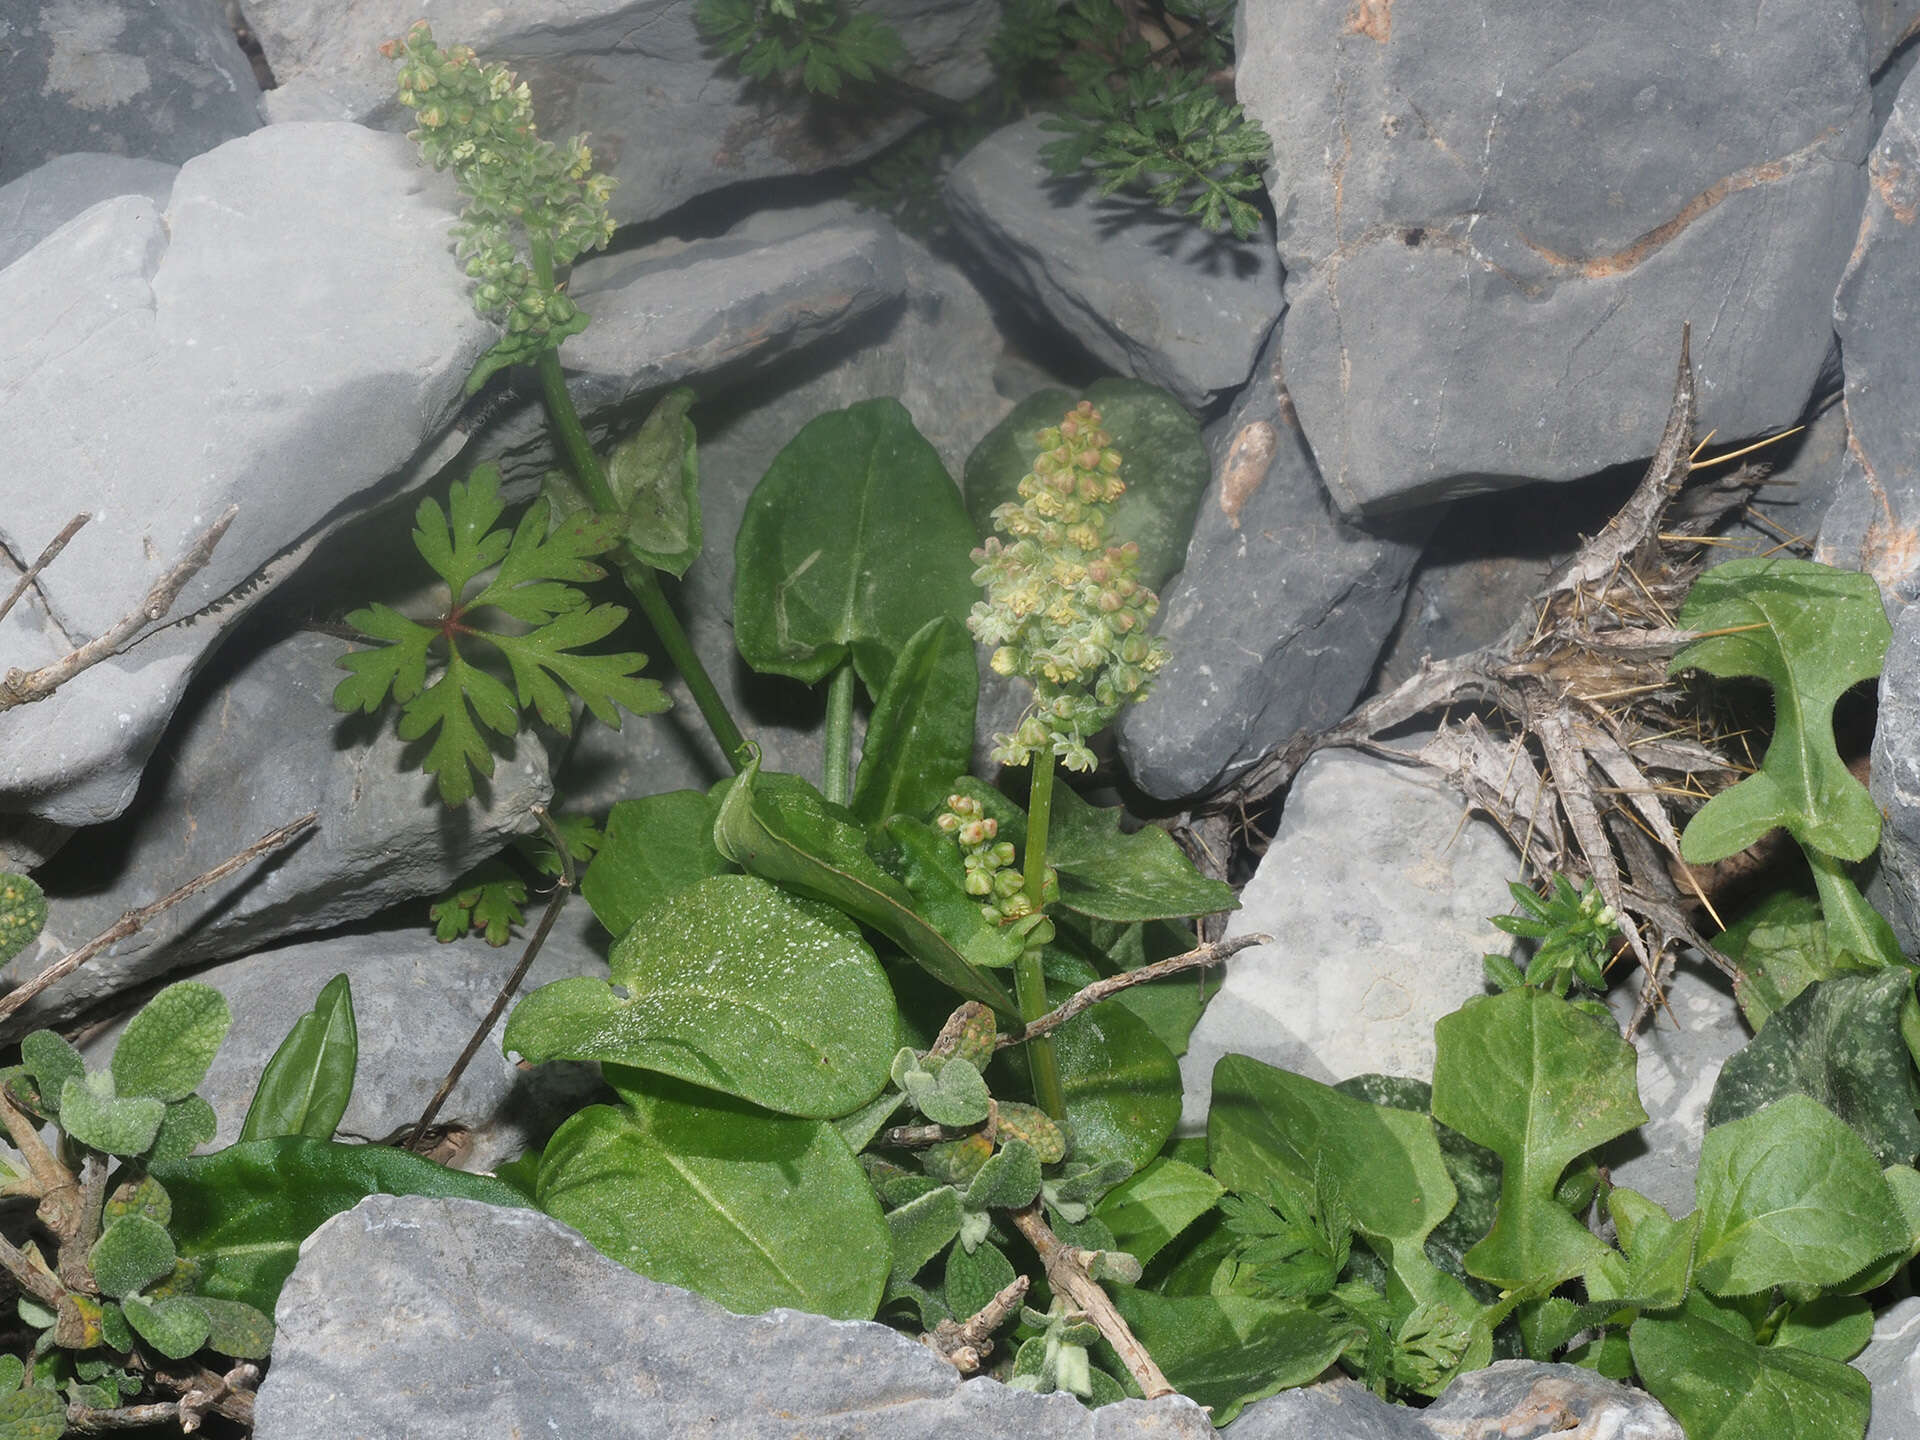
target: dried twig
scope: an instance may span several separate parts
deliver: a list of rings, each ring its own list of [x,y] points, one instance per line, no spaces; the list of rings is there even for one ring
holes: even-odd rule
[[[1062,1242],[1047,1224],[1037,1205],[1012,1213],[1011,1220],[1036,1251],[1052,1289],[1074,1309],[1083,1312],[1113,1348],[1147,1400],[1174,1393],[1174,1388],[1121,1316],[1101,1286],[1091,1278],[1083,1258],[1085,1252]]]
[[[238,512],[238,506],[231,506],[197,539],[180,561],[154,584],[141,604],[98,636],[57,661],[32,672],[11,668],[0,681],[0,711],[46,698],[61,684],[121,650],[146,626],[164,619],[187,584],[208,562]]]
[[[1188,952],[1099,980],[1084,987],[1059,1006],[1030,1022],[1018,1034],[1004,1034],[997,1037],[996,1048],[1006,1048],[1051,1032],[1092,1006],[1131,986],[1164,978],[1171,975],[1220,963],[1245,949],[1271,942],[1272,937],[1264,934],[1251,934],[1203,944]]]
[[[1015,1279],[998,1292],[981,1310],[964,1322],[944,1318],[933,1331],[922,1333],[919,1340],[951,1363],[963,1376],[978,1373],[993,1349],[992,1336],[1018,1308],[1028,1292],[1030,1281],[1026,1275],[1016,1275]]]
[[[92,517],[88,512],[81,512],[73,517],[44,549],[39,556],[23,573],[13,589],[0,604],[0,619],[4,619],[24,593],[61,552],[73,537]]]
[[[105,948],[137,932],[162,913],[272,851],[283,846],[318,821],[318,811],[312,811],[258,839],[244,849],[147,906],[126,913],[115,924],[0,998],[0,1021],[13,1014],[54,983],[66,977]]]
[[[196,1431],[206,1413],[216,1413],[250,1428],[253,1424],[255,1392],[261,1376],[260,1368],[248,1362],[239,1362],[222,1375],[199,1365],[184,1373],[156,1367],[151,1370],[153,1381],[178,1393],[177,1412],[180,1428],[189,1433]]]
[[[554,926],[576,883],[571,853],[543,805],[533,805],[530,811],[556,850],[562,870],[540,920],[519,961],[502,986],[493,1003],[413,1127],[402,1131],[396,1143],[404,1142],[406,1148],[417,1150],[431,1148],[433,1123],[439,1111],[521,985]]]

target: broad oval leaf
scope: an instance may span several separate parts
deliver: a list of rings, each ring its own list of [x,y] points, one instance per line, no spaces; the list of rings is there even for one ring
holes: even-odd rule
[[[1226,1424],[1247,1403],[1311,1381],[1339,1358],[1354,1338],[1353,1330],[1297,1305],[1232,1295],[1168,1296],[1130,1287],[1113,1288],[1115,1307],[1179,1392],[1212,1409],[1215,1424]]]
[[[729,872],[733,868],[714,847],[713,833],[720,802],[717,792],[680,790],[620,802],[610,810],[601,844],[581,881],[581,893],[603,926],[616,937],[625,936],[648,909],[697,881]]]
[[[0,1395],[0,1440],[59,1440],[67,1431],[67,1412],[65,1402],[51,1389],[35,1386]]]
[[[775,458],[748,503],[735,544],[734,634],[741,657],[754,669],[817,684],[850,656],[869,693],[879,694],[905,644],[926,622],[945,615],[962,620],[978,598],[970,555],[979,537],[940,458],[896,399],[879,397],[813,418]]]
[[[1114,1234],[1118,1247],[1146,1264],[1168,1244],[1213,1207],[1225,1192],[1222,1186],[1202,1169],[1164,1156],[1155,1160],[1111,1191],[1096,1205],[1094,1213]]]
[[[336,1144],[297,1136],[241,1144],[153,1168],[173,1200],[172,1236],[181,1255],[201,1266],[200,1290],[205,1296],[242,1301],[270,1316],[303,1241],[326,1220],[373,1194],[451,1196],[525,1209],[526,1197],[497,1179],[447,1169],[415,1155],[388,1146]]]
[[[1073,1160],[1097,1164],[1118,1159],[1137,1171],[1158,1155],[1178,1123],[1184,1093],[1177,1060],[1135,1013],[1113,1000],[1093,1006],[1054,1032],[1054,1045],[1071,1128]],[[1054,989],[1049,996],[1055,1005],[1069,998],[1070,990]]]
[[[544,1151],[537,1191],[542,1210],[583,1233],[604,1254],[653,1279],[690,1288],[741,1314],[788,1306],[843,1319],[870,1319],[877,1308],[894,1258],[890,1234],[866,1176],[831,1124],[770,1116],[718,1095],[657,1077],[650,1096],[628,1094],[636,1108],[593,1106],[565,1121]]]
[[[129,1296],[122,1303],[123,1314],[134,1330],[164,1356],[176,1360],[188,1357],[205,1345],[211,1333],[211,1318],[191,1298],[170,1296],[151,1302],[139,1296]]]
[[[867,944],[758,877],[731,875],[706,878],[651,908],[612,949],[610,982],[583,976],[544,986],[518,1004],[509,1022],[503,1046],[537,1064],[558,1058],[612,1062],[680,1077],[785,1114],[824,1119],[846,1114],[870,1101],[884,1085],[898,1040],[892,990]]]
[[[1671,1316],[1642,1316],[1629,1331],[1633,1362],[1643,1384],[1679,1422],[1690,1440],[1860,1440],[1868,1422],[1871,1386],[1866,1376],[1841,1363],[1791,1346],[1761,1347],[1704,1316],[1693,1303]]]
[[[88,1266],[103,1294],[115,1298],[132,1295],[173,1270],[176,1258],[175,1246],[165,1226],[143,1215],[130,1213],[108,1224],[88,1253]]]
[[[205,1076],[233,1020],[228,1004],[221,992],[196,981],[173,983],[158,993],[129,1021],[117,1044],[110,1064],[117,1093],[123,1097],[149,1096],[162,1101],[178,1101],[190,1094]]]
[[[1013,998],[962,947],[919,913],[912,892],[879,867],[867,851],[864,831],[848,810],[831,804],[799,776],[760,773],[757,758],[730,785],[713,835],[720,853],[755,874],[828,903],[888,937],[936,979],[966,998],[980,1001],[1011,1021],[1019,1018]]]
[[[141,1154],[154,1144],[167,1108],[163,1102],[150,1096],[122,1097],[115,1095],[112,1073],[103,1072],[66,1080],[62,1087],[59,1109],[61,1127],[77,1143],[111,1155],[131,1156]]]
[[[970,769],[979,687],[975,644],[959,620],[946,615],[929,621],[906,642],[877,700],[865,734],[850,809],[871,830],[898,813],[923,818],[946,798],[956,778]]]
[[[192,1300],[208,1317],[210,1324],[208,1347],[222,1354],[241,1359],[261,1359],[269,1356],[275,1331],[272,1319],[256,1308],[239,1301],[218,1299],[196,1294]]]
[[[321,990],[312,1009],[297,1020],[264,1069],[239,1134],[239,1143],[302,1134],[317,1140],[331,1140],[351,1098],[357,1065],[357,1035],[349,978],[345,973],[333,977]]]

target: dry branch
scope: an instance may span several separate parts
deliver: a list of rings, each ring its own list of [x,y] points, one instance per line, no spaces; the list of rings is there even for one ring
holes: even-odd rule
[[[1174,1389],[1101,1287],[1089,1274],[1081,1251],[1064,1243],[1053,1233],[1037,1205],[1012,1213],[1012,1221],[1036,1251],[1053,1291],[1092,1322],[1113,1348],[1147,1400],[1174,1393]]]
[[[44,549],[37,559],[24,571],[14,588],[0,604],[0,619],[4,619],[25,592],[61,552],[73,537],[92,517],[88,512],[81,512],[73,517]]]
[[[1252,934],[1200,945],[1191,951],[1090,983],[1054,1009],[1028,1023],[1019,1033],[1001,1035],[996,1038],[996,1048],[1006,1048],[1051,1032],[1095,1004],[1132,986],[1160,979],[1186,971],[1220,963],[1243,950],[1272,941],[1266,934]]]

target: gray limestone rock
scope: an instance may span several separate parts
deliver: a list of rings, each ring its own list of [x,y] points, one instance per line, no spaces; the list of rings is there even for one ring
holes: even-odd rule
[[[0,186],[0,271],[41,242],[49,234],[100,201],[124,195],[144,195],[158,208],[164,209],[178,171],[178,165],[105,153],[82,152],[61,156]]]
[[[1462,799],[1439,777],[1373,757],[1328,750],[1309,759],[1292,784],[1278,831],[1228,924],[1227,936],[1267,933],[1274,941],[1243,952],[1228,963],[1223,985],[1195,1028],[1181,1064],[1186,1090],[1182,1129],[1195,1134],[1204,1129],[1214,1065],[1223,1054],[1241,1054],[1328,1083],[1367,1072],[1431,1079],[1435,1021],[1484,991],[1482,955],[1511,945],[1487,920],[1512,908],[1506,884],[1518,874],[1518,859],[1500,832],[1486,820],[1467,817]]]
[[[1865,1440],[1907,1440],[1920,1430],[1920,1297],[1909,1296],[1898,1301],[1876,1316],[1872,1337],[1866,1349],[1849,1363],[1868,1378],[1873,1388],[1871,1415]]]
[[[1596,11],[1576,0],[1552,0],[1519,13],[1478,0],[1429,7],[1303,6],[1264,0],[1240,11],[1237,81],[1241,100],[1275,142],[1271,183],[1289,292],[1282,351],[1302,426],[1343,511],[1378,510],[1537,479],[1567,480],[1651,453],[1663,424],[1682,322],[1692,321],[1702,428],[1732,439],[1795,421],[1830,346],[1829,300],[1853,242],[1871,121],[1866,33],[1853,0],[1676,8],[1651,0]]]
[[[12,318],[0,346],[0,444],[15,475],[40,478],[11,488],[0,531],[6,581],[80,510],[94,517],[0,627],[0,647],[13,663],[42,663],[89,640],[144,604],[149,588],[230,505],[237,508],[230,530],[164,622],[144,627],[127,652],[68,683],[50,700],[0,714],[0,809],[69,824],[96,824],[121,812],[190,675],[231,623],[286,575],[301,550],[397,472],[434,461],[431,439],[459,406],[464,375],[492,338],[446,249],[453,213],[448,182],[421,169],[407,141],[346,125],[278,125],[228,143],[183,165],[163,211],[145,195],[123,195],[91,207],[0,273],[0,305]]]
[[[1920,605],[1909,605],[1896,616],[1879,689],[1878,719],[1872,744],[1870,790],[1884,817],[1873,897],[1894,927],[1907,954],[1920,949]]]
[[[48,930],[0,974],[15,984],[112,924],[127,910],[144,905],[307,811],[319,810],[317,827],[280,854],[172,908],[145,929],[121,941],[11,1017],[7,1035],[50,1023],[93,1002],[194,962],[247,953],[288,935],[310,933],[367,917],[392,904],[437,893],[520,831],[533,828],[528,808],[550,796],[544,751],[525,736],[500,760],[480,800],[455,811],[444,806],[417,769],[422,743],[402,744],[392,715],[343,717],[330,703],[346,643],[325,635],[302,633],[242,656],[224,656],[180,712],[137,806],[42,873],[51,908]]]
[[[589,131],[598,167],[618,180],[611,209],[621,223],[654,218],[709,190],[780,176],[812,174],[867,158],[923,122],[920,111],[862,92],[839,104],[748,81],[694,25],[695,7],[684,0],[537,0],[505,7],[481,0],[459,0],[433,8],[434,35],[441,44],[468,43],[486,60],[507,63],[530,86],[542,133],[556,140]],[[378,53],[378,45],[405,32],[420,8],[389,0],[343,8],[331,0],[248,0],[247,15],[280,84],[263,102],[269,119],[351,119],[398,131],[412,128],[412,117],[394,101],[393,64]],[[909,54],[900,78],[952,100],[969,98],[991,78],[983,53],[999,12],[991,0],[877,0],[861,10],[897,30]]]
[[[6,127],[0,143],[0,185],[72,151],[104,152],[177,164],[258,127],[259,84],[228,23],[223,0],[173,0],[159,5],[133,0],[53,0],[23,4],[16,0],[0,9],[0,94],[6,97]]]
[[[1053,1440],[1206,1440],[1212,1433],[1204,1411],[1185,1398],[1125,1402],[1089,1411],[1068,1395],[1035,1396],[983,1379],[967,1381],[928,1348],[886,1327],[779,1310],[754,1318],[733,1315],[701,1297],[643,1278],[596,1253],[577,1233],[533,1211],[497,1209],[469,1201],[375,1196],[330,1221],[309,1239],[278,1303],[274,1363],[258,1397],[257,1439],[465,1440],[469,1436],[552,1435],[632,1440],[699,1434],[743,1440],[834,1436],[836,1440],[993,1440],[1016,1433]]]
[[[1226,417],[1204,432],[1214,468],[1182,572],[1163,591],[1158,631],[1170,641],[1172,655],[1145,701],[1124,711],[1118,729],[1123,760],[1137,785],[1167,800],[1205,792],[1300,729],[1325,727],[1344,715],[1363,691],[1401,609],[1408,578],[1436,517],[1411,515],[1385,527],[1363,528],[1342,520],[1332,509],[1296,421],[1280,369],[1277,337],[1268,341],[1253,378]]]
[[[1246,1407],[1224,1432],[1236,1440],[1435,1440],[1435,1432],[1422,1422],[1417,1411],[1380,1400],[1359,1383],[1344,1378],[1281,1392]]]
[[[1611,1142],[1599,1152],[1600,1162],[1609,1166],[1613,1182],[1652,1198],[1677,1219],[1695,1208],[1695,1187],[1701,1144],[1706,1132],[1705,1112],[1722,1064],[1752,1039],[1726,979],[1702,960],[1690,957],[1679,964],[1664,990],[1666,1001],[1636,1037],[1638,1094],[1649,1120],[1639,1128]],[[1606,999],[1623,1024],[1638,1003],[1640,972],[1634,971],[1613,987]]]
[[[956,227],[986,262],[1039,312],[1117,372],[1167,389],[1192,409],[1203,409],[1245,382],[1282,306],[1281,276],[1268,232],[1241,243],[1228,235],[1209,235],[1192,222],[1132,196],[1100,197],[1094,185],[1079,179],[1055,181],[1038,153],[1053,137],[1036,118],[1001,129],[978,144],[952,170],[945,190]]]
[[[1505,1360],[1457,1378],[1421,1416],[1432,1430],[1440,1436],[1495,1434],[1506,1440],[1541,1440],[1576,1432],[1608,1437],[1612,1440],[1686,1440],[1681,1427],[1651,1395],[1574,1365]]]
[[[218,1120],[217,1148],[235,1143],[263,1069],[294,1023],[313,1006],[320,989],[337,974],[348,974],[357,1031],[358,1067],[354,1094],[340,1126],[341,1132],[377,1142],[418,1118],[520,958],[524,937],[498,949],[474,935],[445,946],[435,941],[423,901],[408,928],[358,931],[262,951],[199,972],[193,977],[227,996],[234,1023],[198,1093],[212,1105]],[[595,1067],[564,1062],[523,1069],[502,1052],[503,1016],[446,1101],[436,1123],[463,1126],[454,1166],[484,1172],[543,1142],[560,1121],[605,1094]],[[605,934],[577,902],[556,926],[523,985],[522,994],[555,980],[606,973]],[[91,1037],[81,1050],[96,1067],[107,1063],[124,1022]]]
[[[1846,416],[1849,440],[1835,499],[1820,529],[1816,559],[1874,574],[1891,603],[1920,599],[1920,354],[1913,340],[1920,322],[1920,286],[1914,279],[1920,248],[1920,81],[1909,75],[1869,161],[1870,190],[1851,257],[1832,304],[1844,354]]]

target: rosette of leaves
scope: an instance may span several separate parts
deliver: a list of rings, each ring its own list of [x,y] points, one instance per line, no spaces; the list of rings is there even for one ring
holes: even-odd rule
[[[1579,889],[1563,874],[1555,872],[1544,897],[1519,882],[1510,882],[1509,889],[1522,914],[1494,917],[1491,923],[1506,933],[1538,943],[1523,975],[1510,959],[1495,954],[1484,957],[1489,980],[1503,990],[1525,983],[1564,998],[1572,986],[1595,993],[1606,990],[1605,966],[1619,940],[1618,916],[1590,877]]]
[[[906,52],[897,30],[870,15],[849,8],[840,0],[701,0],[695,10],[695,26],[723,55],[735,59],[742,74],[756,81],[803,87],[808,93],[839,99],[848,80],[866,84],[905,59]]]
[[[451,486],[447,511],[427,497],[416,511],[415,546],[448,587],[448,606],[430,622],[415,621],[380,603],[347,615],[348,623],[380,646],[343,655],[338,664],[353,673],[335,689],[334,704],[342,710],[375,713],[390,697],[401,706],[399,737],[409,741],[435,737],[422,762],[446,804],[458,807],[474,794],[475,776],[491,776],[494,756],[482,727],[506,738],[518,733],[526,708],[564,735],[574,724],[569,695],[577,696],[598,720],[619,729],[621,709],[645,716],[668,708],[667,696],[657,683],[637,676],[647,657],[633,652],[594,654],[582,650],[610,634],[628,615],[622,606],[592,603],[575,585],[600,579],[606,571],[589,559],[619,544],[623,517],[575,513],[551,528],[549,502],[537,499],[512,531],[494,528],[502,513],[498,468],[488,464]],[[475,663],[466,651],[482,639],[504,660],[512,685]],[[478,617],[489,610],[499,617],[495,628],[481,628]],[[476,579],[491,570],[491,579],[469,594]]]
[[[574,135],[562,150],[539,136],[528,87],[502,64],[482,64],[469,46],[438,47],[427,22],[421,20],[404,37],[381,46],[382,54],[399,61],[398,100],[415,113],[420,127],[410,134],[434,169],[451,169],[468,203],[454,234],[468,274],[478,281],[474,304],[481,314],[502,318],[508,333],[478,361],[466,384],[472,395],[499,368],[529,362],[584,329],[589,320],[555,283],[555,270],[570,265],[583,251],[604,247],[614,231],[607,204],[616,181],[592,172],[592,156],[584,136]]]

